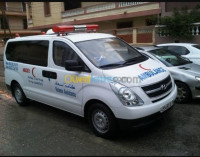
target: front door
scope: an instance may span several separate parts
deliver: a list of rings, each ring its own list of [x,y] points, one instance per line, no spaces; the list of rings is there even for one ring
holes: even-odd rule
[[[51,62],[51,68],[52,68],[51,72],[55,72],[57,76],[56,80],[55,78],[50,80],[51,88],[52,93],[54,98],[55,99],[57,104],[55,105],[60,108],[76,114],[80,115],[82,114],[81,110],[82,106],[82,100],[83,92],[82,87],[83,85],[79,78],[84,77],[85,73],[83,72],[72,71],[68,71],[64,68],[65,66],[65,61],[68,60],[76,60],[81,61],[80,57],[77,54],[67,42],[65,41],[54,40],[53,42],[52,40],[52,57],[50,58]]]

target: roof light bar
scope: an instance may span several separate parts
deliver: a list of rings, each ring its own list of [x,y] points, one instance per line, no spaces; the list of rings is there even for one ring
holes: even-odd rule
[[[93,24],[95,25],[81,25],[67,26],[55,26],[52,28],[53,32],[57,33],[70,32],[86,31],[96,31],[99,27],[100,26]]]

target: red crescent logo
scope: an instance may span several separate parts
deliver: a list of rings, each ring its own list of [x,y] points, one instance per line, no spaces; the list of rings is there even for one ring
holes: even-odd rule
[[[32,73],[33,77],[35,77],[34,73],[33,73],[35,68],[36,67],[32,68]]]
[[[139,64],[139,67],[145,70],[149,70],[148,71],[152,69],[147,69],[141,66],[143,65]]]

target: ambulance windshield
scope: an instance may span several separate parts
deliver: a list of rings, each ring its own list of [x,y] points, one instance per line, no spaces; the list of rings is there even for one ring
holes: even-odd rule
[[[98,39],[85,41],[77,42],[76,45],[91,62],[96,66],[100,68],[105,68],[122,66],[126,66],[131,64],[135,64],[148,59],[148,58],[140,53],[132,47],[121,40],[117,38],[104,38],[102,39]]]

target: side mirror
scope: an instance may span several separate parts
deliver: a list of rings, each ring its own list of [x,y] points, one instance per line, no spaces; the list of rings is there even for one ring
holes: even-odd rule
[[[69,71],[83,71],[84,69],[85,68],[81,65],[77,63],[79,62],[75,60],[66,60],[65,63],[65,69]]]

